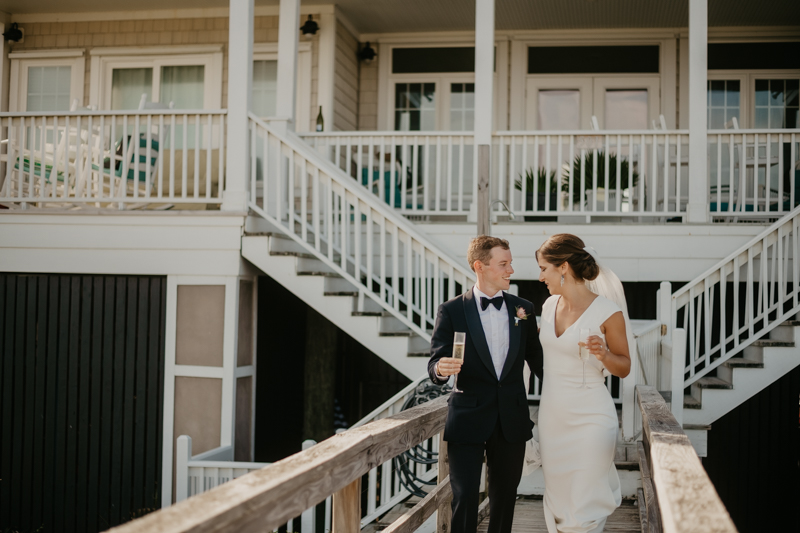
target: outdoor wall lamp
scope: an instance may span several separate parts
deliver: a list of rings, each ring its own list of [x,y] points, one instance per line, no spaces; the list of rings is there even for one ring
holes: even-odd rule
[[[12,23],[9,29],[2,34],[6,41],[18,42],[22,39],[23,35],[23,31],[18,28],[18,23]]]
[[[316,34],[319,29],[318,24],[313,20],[312,15],[308,15],[308,19],[307,20],[300,29],[303,35],[307,39],[311,39]]]
[[[359,51],[359,59],[363,61],[368,64],[372,62],[376,58],[377,54],[373,48],[371,47],[368,41],[365,46]]]

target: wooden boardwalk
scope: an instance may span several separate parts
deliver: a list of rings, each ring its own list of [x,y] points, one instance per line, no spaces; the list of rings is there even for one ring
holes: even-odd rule
[[[516,506],[512,533],[547,533],[543,510],[543,501],[538,499],[518,499]],[[638,508],[634,502],[625,500],[622,504],[609,518],[604,528],[604,532],[623,533],[641,533],[641,528]],[[488,518],[478,526],[478,533],[486,533],[488,529]]]

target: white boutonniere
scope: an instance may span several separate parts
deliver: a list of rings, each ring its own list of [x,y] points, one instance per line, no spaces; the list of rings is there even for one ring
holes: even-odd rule
[[[520,306],[516,306],[515,326],[518,326],[520,320],[527,320],[529,315],[525,312],[524,308]]]

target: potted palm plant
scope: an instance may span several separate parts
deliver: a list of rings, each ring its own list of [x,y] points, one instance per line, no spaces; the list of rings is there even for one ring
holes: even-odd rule
[[[623,190],[637,185],[639,174],[635,169],[631,169],[628,160],[622,156],[620,163],[620,176],[617,176],[617,153],[608,154],[608,181],[606,185],[606,153],[602,151],[596,151],[597,158],[596,173],[593,175],[595,152],[590,151],[583,158],[579,155],[574,158],[572,169],[572,204],[581,203],[584,199],[581,195],[581,166],[584,166],[584,191],[608,188],[608,194],[607,198],[611,199],[612,194],[617,188],[617,181],[619,177],[619,189]],[[564,171],[561,182],[561,190],[569,195],[570,189],[570,179],[568,167]]]
[[[544,167],[540,167],[536,172],[536,209],[539,211],[545,211],[547,207],[547,195],[549,195],[549,211],[556,211],[558,198],[558,185],[555,169],[549,173],[549,181],[547,172]],[[525,204],[525,209],[529,211],[534,209],[534,172],[533,168],[528,168],[524,177],[521,175],[515,182],[515,190],[523,191],[523,178],[525,181],[525,189],[526,193]],[[534,220],[534,217],[525,217],[526,221]],[[547,220],[540,217],[538,220],[543,221]]]

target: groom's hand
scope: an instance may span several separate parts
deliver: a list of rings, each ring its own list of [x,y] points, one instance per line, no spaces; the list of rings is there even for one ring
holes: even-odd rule
[[[439,376],[446,377],[457,374],[459,373],[464,360],[446,357],[442,357],[438,362],[436,366],[436,372]]]

